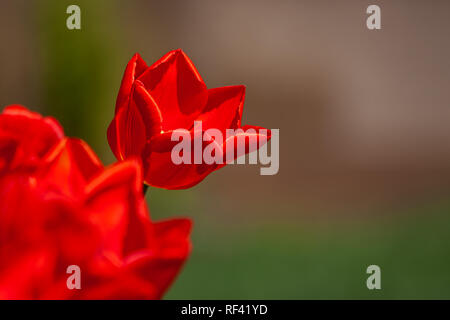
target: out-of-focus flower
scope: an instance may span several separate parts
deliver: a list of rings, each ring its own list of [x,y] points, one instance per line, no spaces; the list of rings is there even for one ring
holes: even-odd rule
[[[217,163],[209,164],[174,164],[171,159],[171,151],[175,143],[171,141],[172,133],[180,128],[193,131],[194,121],[202,121],[203,131],[212,128],[220,130],[226,137],[226,129],[236,129],[241,128],[245,131],[251,128],[259,132],[260,127],[241,125],[241,121],[246,87],[239,85],[208,89],[191,61],[182,50],[176,50],[168,53],[149,67],[137,53],[133,56],[126,68],[116,103],[115,116],[108,129],[108,140],[111,148],[117,158],[121,160],[134,156],[142,158],[144,170],[144,182],[149,185],[170,189],[183,189],[197,184],[213,171],[225,166]],[[255,150],[270,138],[270,130],[267,135],[257,133],[257,140],[245,138],[245,154]],[[227,143],[236,139],[234,135],[223,141],[218,141],[225,156]],[[235,158],[241,155],[236,152]]]
[[[28,111],[22,107],[9,107],[0,116],[0,162],[3,168],[0,174],[0,299],[159,299],[171,284],[189,254],[191,246],[189,238],[191,223],[189,219],[173,219],[156,223],[150,220],[142,191],[142,177],[140,159],[130,159],[105,169],[92,150],[82,140],[65,138],[57,122]],[[67,268],[72,264],[81,268],[81,289],[70,289],[67,285]]]
[[[28,169],[32,170],[38,165],[45,154],[57,143],[65,136],[62,128],[56,120],[50,117],[43,117],[39,114],[28,110],[24,107],[20,105],[12,105],[5,108],[0,115],[0,174],[3,170]]]

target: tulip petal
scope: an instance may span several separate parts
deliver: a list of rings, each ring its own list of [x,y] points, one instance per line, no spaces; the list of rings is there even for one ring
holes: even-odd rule
[[[171,160],[171,153],[169,152],[162,153],[152,152],[150,156],[146,159],[147,169],[145,177],[145,183],[152,186],[162,188],[174,190],[181,189],[185,189],[194,186],[203,180],[203,179],[217,168],[217,164],[183,164],[175,165]]]
[[[89,290],[83,298],[94,299],[160,299],[169,286],[173,282],[190,253],[191,249],[190,234],[192,223],[190,219],[180,218],[178,219],[171,219],[155,223],[151,225],[152,233],[147,242],[147,246],[143,247],[139,250],[134,250],[124,257],[122,265],[116,267],[112,266],[111,272],[100,274],[100,282],[98,278],[93,287],[89,286]]]
[[[155,240],[159,241],[159,246],[158,246],[161,257],[164,257],[172,259],[177,258],[185,259],[191,248],[189,237],[192,227],[192,220],[185,218],[178,218],[176,219],[171,219],[154,223],[154,232],[153,236]]]
[[[227,137],[222,145],[223,149],[224,159],[224,164],[221,165],[222,168],[226,163],[226,159],[235,159],[248,153],[254,152],[269,141],[271,137],[271,131],[262,127],[246,125],[241,128],[243,130],[230,137]],[[238,148],[238,143],[245,143],[245,148]],[[261,130],[266,131],[262,134]]]
[[[151,95],[147,91],[142,83],[138,80],[136,83],[136,87],[134,91],[133,98],[139,111],[143,121],[146,128],[146,140],[150,139],[153,136],[161,133],[162,127],[162,116],[160,111],[156,103]]]
[[[134,100],[132,100],[128,106],[120,109],[113,121],[116,121],[115,125],[111,129],[116,129],[116,133],[115,135],[116,139],[114,143],[116,144],[117,152],[119,156],[118,159],[123,160],[131,156],[140,156],[145,145],[146,141],[146,127],[140,112]]]
[[[126,272],[122,270],[118,269],[114,277],[98,279],[92,284],[88,283],[83,290],[83,294],[79,293],[75,298],[77,299],[90,300],[151,300],[160,299],[159,293],[159,289],[154,286],[151,283],[145,282],[140,278],[136,276],[131,272]]]
[[[137,52],[128,63],[124,73],[119,91],[116,102],[116,107],[115,111],[116,113],[124,106],[128,105],[129,98],[132,91],[132,87],[135,80],[137,78],[148,68],[145,62]]]
[[[202,121],[203,129],[216,128],[224,132],[227,129],[234,129],[240,127],[245,97],[245,86],[241,85],[236,86],[232,86],[216,88],[208,90],[208,101],[206,106],[201,115],[195,121]]]
[[[22,253],[22,257],[12,263],[10,259],[9,268],[3,269],[0,278],[0,300],[37,299],[52,283],[52,273],[54,272],[56,256],[54,250],[41,248],[30,252]]]
[[[223,134],[224,141],[218,141],[202,142],[202,156],[206,146],[210,143],[216,144],[218,149],[221,149],[223,154],[222,163],[207,164],[203,162],[200,164],[194,164],[194,146],[196,138],[201,141],[206,132],[202,132],[202,136],[199,136],[194,139],[194,130],[189,131],[191,148],[189,156],[191,160],[189,163],[174,164],[172,157],[172,149],[180,142],[171,140],[172,134],[176,131],[170,131],[153,137],[146,146],[143,153],[144,175],[144,180],[146,184],[156,187],[168,189],[185,189],[196,185],[212,172],[226,165],[227,159],[234,159],[251,152],[255,151],[269,140],[271,136],[270,130],[261,127],[245,125],[244,127],[235,129],[235,134],[229,137]],[[245,143],[242,148],[238,148],[238,143]],[[259,131],[264,129],[265,133]]]
[[[65,138],[48,154],[44,160],[45,164],[39,171],[37,178],[47,182],[46,188],[54,189],[66,195],[75,197],[84,191],[85,186],[92,178],[103,170],[103,166],[95,154],[85,142],[79,139],[71,138]]]
[[[146,141],[153,136],[161,133],[161,125],[162,119],[161,114],[154,100],[148,93],[143,85],[140,81],[136,81],[133,87],[132,98],[128,106],[121,108],[118,113],[113,119],[107,130],[107,136],[109,144],[116,158],[123,160],[131,155],[140,155],[144,147]]]
[[[97,226],[104,238],[105,244],[105,249],[115,252],[120,258],[131,250],[140,249],[146,245],[147,241],[147,226],[141,222],[148,218],[146,205],[142,193],[142,181],[140,168],[140,164],[134,160],[128,160],[117,164],[107,169],[90,183],[86,188],[87,199],[85,205],[90,214],[90,218],[93,224]]]
[[[207,101],[208,95],[207,88],[200,75],[191,61],[182,50],[175,50],[170,52],[142,73],[138,79],[144,83],[145,87],[156,102],[162,114],[162,130],[166,131],[179,128],[190,128],[196,116],[200,114]]]
[[[141,278],[143,283],[148,282],[150,286],[158,289],[154,299],[160,299],[174,280],[190,253],[192,246],[189,237],[192,225],[191,220],[182,218],[178,219],[172,219],[160,222],[154,224],[155,231],[153,241],[150,250],[139,252],[128,258],[126,269],[131,273]]]
[[[0,160],[0,167],[7,165],[12,169],[18,167],[35,167],[48,151],[63,138],[64,134],[62,129],[58,122],[52,118],[48,117],[43,117],[37,113],[29,111],[25,107],[18,105],[13,105],[5,108],[2,114],[0,114],[0,156],[3,160]]]
[[[144,176],[145,183],[152,186],[168,189],[185,189],[195,185],[202,181],[205,177],[217,168],[217,164],[208,164],[204,163],[198,164],[194,164],[194,147],[195,143],[201,143],[203,134],[194,137],[194,130],[189,131],[190,135],[190,144],[192,148],[189,152],[190,164],[180,163],[182,164],[175,164],[172,159],[172,150],[175,145],[179,143],[178,141],[171,141],[173,130],[156,136],[151,139],[147,145],[143,153],[143,164],[145,169]],[[209,143],[203,142],[203,149]]]

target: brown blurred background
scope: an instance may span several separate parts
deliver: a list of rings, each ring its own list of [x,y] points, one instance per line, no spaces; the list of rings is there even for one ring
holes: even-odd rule
[[[225,225],[242,231],[236,224],[253,225],[256,220],[271,224],[281,221],[302,225],[318,219],[322,221],[353,221],[363,216],[395,216],[405,212],[407,217],[419,207],[447,201],[450,190],[450,82],[449,1],[365,1],[212,1],[200,0],[178,1],[27,1],[1,1],[0,8],[0,101],[2,106],[19,103],[59,119],[69,135],[78,136],[88,141],[107,164],[114,162],[106,140],[106,128],[113,116],[115,99],[125,65],[136,51],[150,64],[171,49],[181,48],[190,56],[209,88],[244,83],[247,87],[243,123],[280,129],[280,172],[274,176],[260,176],[258,166],[229,166],[211,175],[201,184],[190,190],[171,192],[151,189],[149,197],[153,216],[191,215],[196,218],[197,228],[221,228]],[[65,25],[68,4],[79,4],[82,14],[82,31],[68,31]],[[366,8],[371,4],[380,5],[382,29],[373,31],[366,28]],[[236,297],[252,297],[252,291],[243,290]],[[400,289],[390,294],[405,297],[405,291]],[[185,286],[179,292],[190,292],[189,282]],[[284,297],[275,290],[269,297]],[[417,216],[429,216],[428,208]],[[206,250],[206,263],[212,263]],[[203,245],[202,240],[197,240],[197,248]]]
[[[192,59],[209,87],[244,83],[248,87],[243,122],[281,129],[281,161],[279,175],[271,177],[259,177],[257,168],[227,168],[209,179],[216,192],[235,198],[244,192],[256,202],[261,195],[276,196],[275,202],[298,201],[313,207],[360,204],[366,201],[399,202],[425,196],[447,194],[450,186],[450,89],[449,37],[450,21],[447,17],[450,5],[447,1],[434,1],[432,6],[425,1],[231,1],[224,3],[197,0],[159,3],[155,1],[96,1],[95,14],[82,9],[82,33],[95,32],[115,51],[93,59],[112,63],[103,67],[115,75],[115,79],[102,79],[110,84],[108,95],[102,93],[110,103],[104,123],[110,120],[121,72],[133,52],[140,52],[149,64],[171,49],[182,48]],[[41,39],[48,38],[39,28],[49,16],[40,6],[52,1],[7,1],[2,3],[0,36],[2,40],[1,77],[0,96],[1,104],[20,103],[42,110],[47,109],[43,77],[47,73]],[[375,2],[382,8],[382,30],[369,31],[365,25],[367,6]],[[70,45],[70,31],[62,30],[59,43]],[[65,29],[65,10],[59,13],[60,29]],[[70,122],[83,123],[83,113],[76,113]],[[91,41],[91,51],[103,45]],[[64,100],[52,108],[65,109]],[[84,74],[79,80],[87,77],[100,75]],[[107,20],[112,24],[108,27],[102,24]]]

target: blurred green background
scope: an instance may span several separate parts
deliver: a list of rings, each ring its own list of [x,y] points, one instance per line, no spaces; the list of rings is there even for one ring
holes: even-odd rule
[[[382,7],[382,31],[368,31],[365,25],[367,1],[229,1],[221,3],[203,0],[181,1],[58,0],[7,0],[0,3],[0,55],[0,106],[17,103],[59,119],[68,135],[82,138],[90,144],[105,164],[113,164],[114,158],[106,141],[106,129],[113,116],[115,100],[125,65],[136,51],[150,64],[171,49],[181,48],[189,54],[209,88],[234,84],[247,84],[244,123],[280,129],[280,172],[274,176],[260,176],[257,166],[230,166],[216,172],[192,189],[176,191],[150,189],[147,198],[153,220],[186,215],[194,219],[192,256],[165,298],[172,299],[309,299],[450,298],[450,132],[449,119],[450,47],[448,36],[450,2],[434,1],[432,7],[425,1],[376,1]],[[81,30],[67,30],[66,7],[75,3],[81,7]],[[381,290],[368,290],[366,268],[373,264],[381,266]]]

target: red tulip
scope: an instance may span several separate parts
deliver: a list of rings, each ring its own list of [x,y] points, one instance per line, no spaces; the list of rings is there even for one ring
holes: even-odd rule
[[[111,148],[116,157],[121,160],[134,156],[142,159],[144,170],[144,182],[149,185],[170,189],[182,189],[196,185],[213,171],[222,168],[224,164],[213,163],[185,164],[174,164],[171,159],[171,153],[174,143],[171,139],[172,133],[180,129],[190,130],[192,135],[194,121],[202,121],[203,130],[215,128],[221,131],[225,138],[225,130],[242,128],[244,130],[251,128],[257,130],[261,127],[241,126],[241,122],[245,93],[245,86],[232,86],[208,89],[191,61],[182,50],[176,50],[168,53],[152,65],[148,67],[139,54],[135,54],[126,67],[116,104],[115,115],[108,129],[108,140]],[[246,137],[245,153],[253,151],[270,139],[270,130],[267,135],[257,133],[257,144]],[[236,137],[229,137],[227,141],[215,141],[226,155],[226,146],[230,141],[234,141]],[[236,152],[234,158],[243,155]]]
[[[140,159],[130,159],[105,169],[93,152],[82,140],[63,138],[59,125],[53,120],[41,117],[22,108],[12,107],[0,115],[0,161],[3,169],[0,174],[0,299],[160,299],[176,276],[190,252],[189,236],[191,223],[189,219],[175,219],[154,223],[150,220],[142,191],[142,177]],[[81,289],[70,289],[67,285],[67,266],[78,265],[81,271]]]
[[[18,105],[12,105],[5,108],[0,115],[0,173],[4,170],[11,170],[19,168],[23,169],[27,168],[31,169],[37,166],[47,151],[64,137],[63,129],[57,121],[50,117],[44,118],[37,113],[29,111],[25,107]]]

